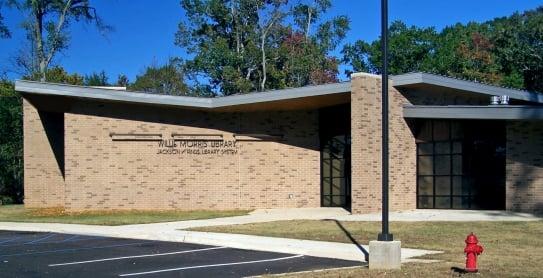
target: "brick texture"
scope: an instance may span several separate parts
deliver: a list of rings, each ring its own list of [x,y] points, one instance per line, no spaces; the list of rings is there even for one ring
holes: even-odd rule
[[[65,115],[65,171],[66,181],[64,206],[69,210],[112,209],[240,209],[286,207],[318,207],[320,203],[320,159],[318,135],[318,111],[223,113],[210,113],[162,108],[154,109],[148,107],[92,103],[75,103]],[[159,147],[157,141],[114,141],[109,133],[161,134],[163,138],[171,138],[171,133],[186,134],[218,134],[231,141],[234,134],[277,134],[285,136],[282,141],[236,141],[237,154],[157,154]],[[51,201],[49,196],[35,195],[44,187],[35,183],[42,168],[34,162],[30,161],[39,171],[26,171],[28,193],[31,200],[46,200],[40,205],[49,206]],[[31,140],[43,140],[43,130],[28,126],[28,132],[34,130],[39,135],[25,136]],[[49,154],[49,150],[33,149],[30,153],[44,153]]]
[[[32,104],[24,100],[24,164],[25,204],[29,207],[46,207],[63,206],[72,211],[100,209],[244,209],[290,207],[319,207],[320,201],[319,112],[314,110],[241,112],[209,112],[137,105],[74,101],[62,109],[65,113],[39,112]],[[353,74],[351,86],[352,213],[379,212],[381,207],[381,79],[377,75]],[[439,89],[423,92],[413,88],[399,91],[390,86],[390,131],[390,209],[397,210],[416,209],[416,144],[413,132],[417,123],[403,118],[403,106],[407,104],[430,105],[485,105],[489,97]],[[543,149],[543,123],[532,121],[508,121],[507,126],[506,205],[508,210],[543,213],[543,154],[537,151]],[[159,134],[164,139],[171,139],[173,134],[221,136],[226,142],[235,141],[235,147],[215,149],[213,153],[202,154],[190,153],[195,148],[185,148],[185,153],[165,154],[158,152],[171,149],[159,146],[159,141],[115,141],[112,134]],[[248,140],[250,134],[283,135],[283,140]],[[200,151],[213,151],[214,147],[204,147]]]
[[[23,99],[23,108],[24,118],[23,122],[24,142],[24,192],[25,198],[24,202],[26,206],[31,208],[38,207],[60,207],[64,206],[65,194],[65,185],[62,170],[62,154],[54,154],[59,151],[57,142],[61,140],[63,135],[62,130],[62,121],[58,122],[59,116],[62,117],[62,114],[53,116],[50,113],[40,112],[31,104],[27,101]],[[46,129],[51,131],[47,134]],[[57,149],[53,148],[57,145]]]
[[[364,213],[381,211],[381,99],[381,79],[376,76],[355,73],[352,77],[351,113],[352,159],[352,213]],[[403,105],[409,103],[405,97],[394,88],[389,87],[389,162],[390,210],[416,209],[416,147],[415,140],[408,123],[403,117],[402,112]]]
[[[509,121],[506,125],[507,134],[506,149],[506,209],[514,211],[531,212],[539,214],[543,214],[543,154],[541,151],[543,148],[543,123],[538,121]]]

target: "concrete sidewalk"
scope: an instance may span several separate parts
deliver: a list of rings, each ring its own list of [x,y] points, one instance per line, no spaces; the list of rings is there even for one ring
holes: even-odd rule
[[[297,220],[321,220],[326,219],[342,221],[381,221],[381,213],[361,214],[352,214],[342,208],[298,208],[294,209],[261,209],[253,211],[247,215],[221,218],[160,223],[148,224],[125,225],[136,229],[140,229],[149,226],[158,227],[166,229],[185,229],[210,226],[235,225],[276,221]],[[527,213],[519,213],[507,211],[485,211],[463,210],[408,210],[410,211],[391,212],[389,217],[391,221],[459,221],[463,222],[468,221],[536,221],[543,220],[543,218]]]
[[[368,255],[368,246],[355,244],[280,238],[247,235],[186,231],[159,228],[149,224],[136,230],[133,226],[105,226],[62,224],[32,223],[20,223],[0,222],[0,230],[47,232],[109,237],[191,243],[252,250],[305,255],[319,257],[365,262]],[[408,262],[417,257],[429,254],[442,253],[438,251],[424,250],[418,249],[402,248],[402,262]]]
[[[279,209],[257,210],[247,215],[241,216],[211,219],[117,226],[80,225],[74,224],[39,223],[22,223],[0,222],[0,230],[50,232],[125,238],[157,240],[215,245],[244,249],[299,254],[341,259],[364,261],[367,247],[353,244],[278,238],[244,235],[181,231],[183,229],[210,226],[230,225],[266,222],[284,220],[313,220],[330,219],[342,221],[380,221],[381,213],[353,215],[341,208],[309,208],[307,209]],[[451,210],[414,210],[401,212],[391,212],[390,221],[534,221],[543,219],[530,214],[501,211],[473,211]],[[409,249],[403,248],[402,255],[404,262],[417,256],[434,253],[436,251]]]
[[[390,221],[414,222],[423,221],[458,221],[462,222],[477,221],[541,221],[543,218],[532,214],[508,211],[486,210],[454,210],[418,209],[416,210],[411,210],[395,212],[390,212],[389,217]],[[381,221],[381,213],[372,213],[370,214],[357,214],[339,215],[333,219],[341,221]]]

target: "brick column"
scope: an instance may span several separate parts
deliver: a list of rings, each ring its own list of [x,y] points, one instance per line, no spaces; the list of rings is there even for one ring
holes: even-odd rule
[[[24,98],[23,103],[24,161],[24,191],[25,197],[24,202],[26,207],[34,208],[53,207],[60,207],[64,206],[65,197],[64,192],[65,185],[64,181],[64,177],[62,173],[63,161],[58,161],[63,159],[63,153],[57,153],[55,157],[55,152],[61,152],[60,145],[53,145],[63,139],[59,137],[64,135],[62,132],[62,122],[52,122],[60,120],[55,118],[49,117],[47,113],[40,112],[28,101]]]
[[[361,73],[356,73],[351,76],[351,128],[352,144],[351,148],[352,158],[352,213],[364,213],[379,212],[381,208],[381,86],[380,76]],[[416,208],[416,149],[415,140],[409,125],[403,117],[403,105],[408,104],[406,98],[394,88],[390,86],[389,91],[390,112],[389,117],[390,163],[390,210],[403,210]]]
[[[536,121],[507,121],[506,127],[506,210],[543,214],[543,154],[541,151],[543,148],[543,123]]]

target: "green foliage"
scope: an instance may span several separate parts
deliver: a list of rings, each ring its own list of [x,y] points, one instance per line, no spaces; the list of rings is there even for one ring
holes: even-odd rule
[[[128,87],[130,83],[130,82],[127,76],[123,74],[120,74],[118,77],[117,82],[116,80],[115,86],[126,87]]]
[[[326,0],[304,1],[296,1],[291,6],[286,0],[182,0],[181,5],[188,17],[179,24],[175,42],[194,58],[186,62],[185,72],[190,82],[200,89],[206,89],[200,84],[208,83],[211,90],[215,93],[226,95],[312,84],[320,84],[337,80],[338,61],[329,55],[345,36],[349,28],[348,17],[340,16],[324,21],[323,16],[331,6],[331,1]]]
[[[106,75],[105,71],[102,71],[98,73],[94,72],[90,75],[86,75],[84,79],[84,85],[87,86],[109,86],[108,79],[107,75]]]
[[[23,175],[22,118],[22,98],[15,92],[13,83],[5,80],[0,80],[0,197],[1,201],[5,203],[14,202],[21,203],[23,198]]]
[[[501,18],[495,20],[489,23],[494,31],[489,35],[494,45],[494,51],[496,54],[498,63],[501,65],[501,70],[507,74],[508,78],[504,79],[507,83],[511,82],[510,86],[516,83],[511,81],[514,76],[523,76],[523,87],[529,90],[533,90],[543,92],[543,5],[534,10],[527,11],[523,13],[516,13],[509,17]]]
[[[85,85],[85,78],[77,73],[71,74],[67,73],[63,68],[59,66],[55,66],[47,70],[45,76],[45,82],[58,83],[76,85]],[[38,81],[41,79],[41,74],[38,72],[36,72],[32,75],[23,77],[23,79]]]
[[[395,74],[422,70],[433,52],[436,48],[437,33],[434,28],[421,28],[413,26],[407,27],[403,22],[395,21],[389,26],[389,73]],[[381,63],[381,49],[380,40],[373,41],[372,43],[367,43],[359,40],[352,44],[346,44],[342,52],[344,55],[343,61],[348,64],[352,65],[354,71],[366,71],[374,73],[380,73]],[[353,72],[349,70],[347,74]]]
[[[171,60],[168,64],[161,66],[147,66],[142,75],[138,75],[135,82],[129,86],[129,90],[142,91],[150,93],[178,95],[186,95],[190,93],[188,87],[184,82],[183,77],[184,75],[182,67],[178,62]]]
[[[534,10],[520,14],[516,13],[508,17],[499,18],[483,23],[456,24],[445,28],[439,33],[432,28],[407,27],[403,22],[393,22],[390,27],[389,64],[391,74],[399,74],[414,71],[424,71],[511,87],[539,91],[543,91],[543,6]],[[353,71],[366,71],[374,73],[380,73],[381,62],[380,39],[369,43],[360,40],[352,44],[347,44],[343,49],[343,61],[353,68],[345,73],[349,73]]]

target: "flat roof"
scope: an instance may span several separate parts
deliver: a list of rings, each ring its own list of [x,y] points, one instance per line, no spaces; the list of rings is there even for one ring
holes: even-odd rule
[[[511,120],[543,120],[543,106],[506,105],[471,106],[462,105],[446,106],[438,106],[424,105],[420,106],[416,105],[405,105],[403,111],[404,118],[441,119],[478,119]]]
[[[246,109],[279,109],[290,108],[295,109],[320,107],[350,102],[350,97],[351,85],[350,81],[344,82],[267,91],[211,98],[184,96],[161,95],[142,92],[134,92],[101,87],[90,87],[20,80],[17,80],[15,84],[16,91],[29,95],[50,96],[127,103],[158,105],[198,109],[211,109],[221,111],[234,111]],[[430,91],[454,91],[490,95],[506,95],[513,99],[539,103],[543,103],[543,94],[495,86],[427,73],[418,72],[391,76],[393,86],[399,88],[416,88]]]
[[[539,103],[543,103],[543,94],[541,93],[515,89],[502,87],[471,81],[465,80],[439,75],[421,72],[413,72],[415,73],[410,73],[392,76],[391,77],[394,87],[403,88],[416,88],[417,85],[443,87],[462,91],[488,95],[499,96],[506,95],[513,99]]]
[[[79,86],[31,81],[17,80],[15,84],[15,90],[24,94],[28,94],[57,96],[95,100],[143,104],[164,105],[180,107],[187,107],[209,109],[216,109],[227,107],[261,103],[268,103],[287,100],[293,100],[344,93],[350,93],[351,89],[351,83],[347,82],[335,83],[269,91],[219,97],[211,98],[184,96],[178,96],[154,94],[142,92],[120,91],[107,88],[103,88]]]

